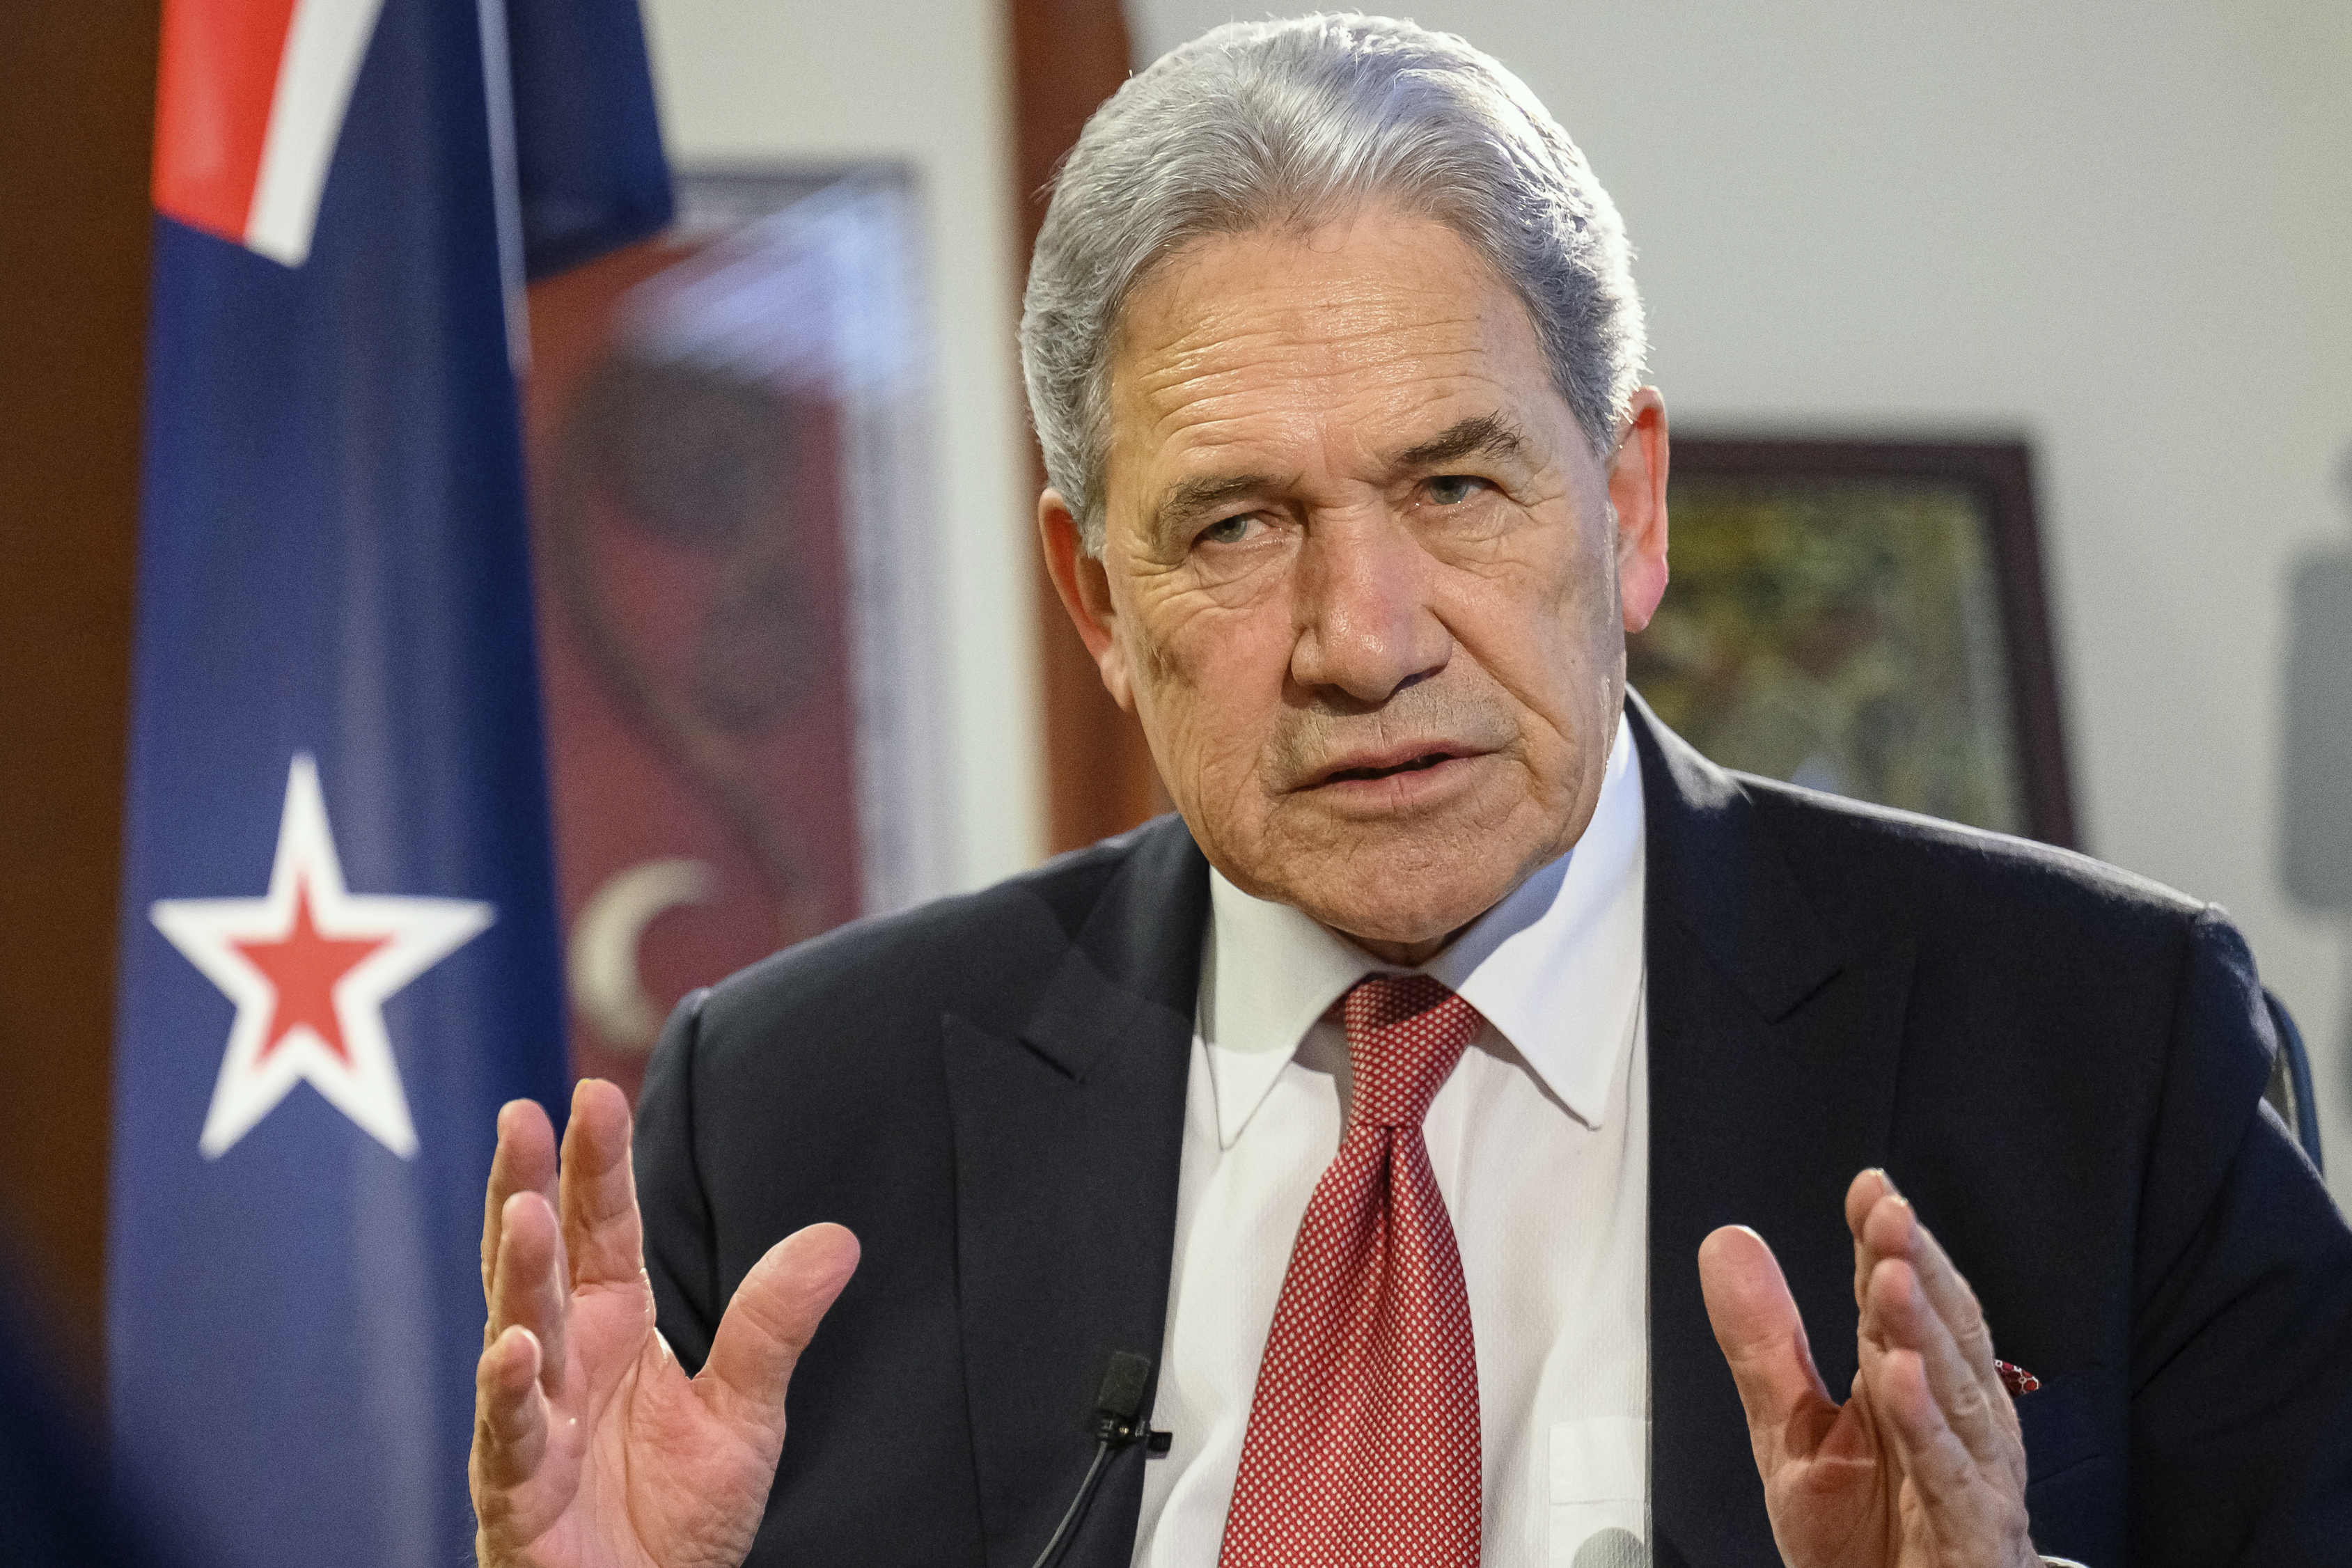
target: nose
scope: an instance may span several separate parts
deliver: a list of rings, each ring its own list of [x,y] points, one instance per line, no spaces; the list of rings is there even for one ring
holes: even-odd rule
[[[1294,612],[1298,625],[1290,671],[1299,684],[1331,696],[1341,693],[1357,703],[1375,707],[1406,686],[1443,668],[1452,651],[1451,636],[1429,603],[1434,563],[1406,529],[1386,515],[1322,520],[1309,529],[1297,563]]]

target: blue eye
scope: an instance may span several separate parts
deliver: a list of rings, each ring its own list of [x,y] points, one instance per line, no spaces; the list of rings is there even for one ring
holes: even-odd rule
[[[1251,520],[1247,515],[1238,515],[1219,521],[1203,531],[1200,538],[1209,542],[1223,544],[1240,542],[1245,535]]]
[[[1469,499],[1474,490],[1484,482],[1469,476],[1440,476],[1426,481],[1426,487],[1431,499],[1441,506],[1454,506]]]

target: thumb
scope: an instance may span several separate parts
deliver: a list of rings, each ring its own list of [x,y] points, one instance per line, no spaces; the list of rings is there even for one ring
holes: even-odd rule
[[[1714,1332],[1732,1373],[1748,1416],[1759,1468],[1769,1474],[1780,1459],[1811,1456],[1826,1436],[1839,1413],[1814,1365],[1800,1313],[1774,1256],[1759,1234],[1744,1226],[1724,1226],[1707,1236],[1698,1253],[1703,1294]]]
[[[855,1236],[840,1225],[821,1224],[805,1227],[774,1245],[745,1276],[723,1315],[695,1389],[713,1413],[748,1441],[779,1448],[783,1436],[785,1391],[798,1359],[857,1266],[861,1250]]]

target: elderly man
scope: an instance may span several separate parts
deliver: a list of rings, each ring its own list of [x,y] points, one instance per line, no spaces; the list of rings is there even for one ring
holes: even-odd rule
[[[2018,1567],[2047,1551],[2095,1563],[2352,1563],[2352,1237],[2259,1096],[2270,1047],[2245,948],[2217,912],[2073,856],[1721,773],[1676,740],[1624,688],[1623,642],[1665,591],[1667,437],[1617,216],[1572,144],[1517,79],[1456,38],[1352,16],[1220,28],[1136,77],[1093,119],[1060,178],[1030,279],[1022,343],[1051,481],[1038,511],[1052,576],[1109,690],[1139,717],[1180,815],[977,895],[833,934],[688,998],[653,1061],[635,1131],[610,1085],[582,1085],[561,1163],[537,1107],[504,1111],[482,1253],[489,1308],[473,1473],[485,1563],[1128,1563],[1179,1568],[1680,1563]]]

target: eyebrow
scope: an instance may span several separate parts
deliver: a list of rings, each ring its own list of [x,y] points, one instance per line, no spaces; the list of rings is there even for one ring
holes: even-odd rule
[[[1392,472],[1426,471],[1475,454],[1499,460],[1526,460],[1530,445],[1517,428],[1498,411],[1464,418],[1439,434],[1400,453],[1388,461]],[[1151,537],[1163,542],[1192,521],[1215,511],[1236,500],[1284,490],[1296,479],[1266,473],[1199,478],[1181,482],[1164,493],[1151,511]]]
[[[1391,465],[1398,470],[1425,470],[1476,454],[1496,459],[1524,459],[1529,445],[1524,436],[1500,413],[1489,413],[1463,419],[1438,435],[1395,456]]]
[[[1294,481],[1277,476],[1261,473],[1190,479],[1174,486],[1160,498],[1152,513],[1152,537],[1164,542],[1189,521],[1216,510],[1238,500],[1284,489]]]

